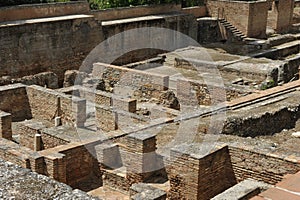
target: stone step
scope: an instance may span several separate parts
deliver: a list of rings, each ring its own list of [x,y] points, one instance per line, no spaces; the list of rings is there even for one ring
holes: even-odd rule
[[[225,200],[223,199],[230,200],[236,200],[249,199],[257,195],[263,190],[270,188],[270,185],[266,184],[262,182],[256,181],[251,179],[247,179],[237,184],[221,193],[211,199],[214,200]]]

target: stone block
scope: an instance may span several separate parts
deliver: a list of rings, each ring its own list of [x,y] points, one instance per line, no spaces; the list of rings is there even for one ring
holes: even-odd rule
[[[11,128],[12,117],[10,113],[5,113],[7,112],[0,111],[0,137],[3,138],[10,140],[12,140],[12,126]]]

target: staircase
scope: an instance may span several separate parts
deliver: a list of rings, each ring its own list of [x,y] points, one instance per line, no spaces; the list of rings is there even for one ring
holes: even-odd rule
[[[244,40],[248,37],[245,35],[239,30],[230,23],[231,22],[226,21],[226,19],[219,19],[219,23],[225,28],[227,34],[227,38],[232,40],[233,41],[237,41],[241,42],[242,41],[246,41]]]

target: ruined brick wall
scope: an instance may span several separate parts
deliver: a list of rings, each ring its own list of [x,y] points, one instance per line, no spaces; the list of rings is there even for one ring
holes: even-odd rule
[[[27,24],[13,25],[4,25],[0,27],[0,46],[1,68],[0,77],[9,75],[14,78],[17,78],[42,72],[49,71],[54,72],[58,77],[60,85],[62,85],[65,71],[71,69],[79,69],[83,60],[92,49],[103,40],[100,22],[96,21],[91,17],[86,18],[82,18],[65,20],[40,22]]]
[[[83,2],[76,2],[54,3],[56,4],[50,3],[46,4],[25,5],[17,6],[1,7],[0,10],[0,22],[19,20],[50,17],[64,15],[81,14],[85,14],[89,12],[89,5],[87,2],[81,1]]]
[[[208,85],[205,83],[198,82],[193,80],[185,79],[178,79],[177,82],[177,95],[179,100],[181,104],[186,105],[191,105],[195,106],[200,105],[210,105],[220,103],[226,101],[230,101],[244,95],[249,93],[250,92],[245,90],[245,91],[226,86],[222,87],[218,86]]]
[[[283,176],[287,174],[294,174],[300,170],[300,166],[299,162],[285,159],[275,155],[268,155],[261,153],[255,152],[242,147],[236,147],[230,146],[229,149],[232,164],[234,172],[236,177],[239,182],[248,178],[251,178],[256,180],[265,182],[273,185],[282,180]]]
[[[1,138],[0,139],[0,158],[2,159],[18,165],[25,168],[29,168],[30,167],[29,162],[29,157],[24,147],[21,147],[15,143],[11,141]]]
[[[33,119],[34,118],[46,120],[54,124],[55,117],[60,116],[63,124],[81,127],[84,123],[86,118],[86,101],[77,97],[73,97],[69,95],[64,94],[38,86],[27,86],[27,92]]]
[[[59,93],[54,91],[37,86],[29,86],[26,88],[32,115],[32,117],[38,119],[46,120],[53,123],[54,125],[54,118],[59,115],[58,114],[60,105]]]
[[[4,112],[0,110],[0,137],[3,138],[10,140],[12,140],[12,118],[11,114]]]
[[[89,151],[87,147],[83,145],[78,145],[78,144],[71,147],[70,143],[70,148],[60,151],[59,152],[65,155],[65,159],[64,157],[66,168],[66,181],[70,186],[75,185],[80,181],[84,179],[89,176],[98,165],[97,161]]]
[[[134,98],[142,98],[140,97],[149,98],[159,98],[161,91],[165,91],[169,86],[169,77],[163,75],[145,72],[137,70],[111,65],[99,63],[94,64],[93,73],[94,76],[104,79],[104,81],[111,84],[112,83],[111,87],[114,87],[114,93],[119,94],[127,90],[132,94],[126,94],[131,96]]]
[[[249,137],[247,136],[254,137],[260,135],[270,135],[285,129],[293,128],[297,119],[297,112],[300,106],[291,106],[289,107],[284,106],[278,107],[278,110],[270,110],[264,114],[260,112],[262,108],[257,108],[255,111],[251,110],[251,117],[248,112],[246,117],[246,114],[242,112],[236,113],[227,112],[227,117],[223,127],[222,134],[229,134],[236,135],[244,137]]]
[[[62,123],[65,124],[78,127],[82,127],[84,124],[86,120],[86,101],[87,100],[76,97],[75,97],[68,95],[61,95],[60,98],[60,112],[59,114],[61,118]]]
[[[0,89],[0,110],[12,114],[12,121],[19,121],[31,118],[31,114],[30,107],[26,92],[26,86],[21,84],[12,84],[14,85],[1,86]]]
[[[102,106],[95,106],[96,112],[95,111],[96,121],[96,126],[98,130],[106,131],[110,131],[117,130],[118,128],[118,114],[112,110],[112,107]]]
[[[179,150],[171,150],[171,154],[172,164],[169,175],[171,190],[170,188],[169,198],[172,199],[209,199],[220,193],[225,190],[232,186],[236,183],[232,168],[229,154],[228,147],[224,147],[211,153],[212,154],[204,155],[199,154],[200,152],[205,153],[200,150],[198,154],[185,152],[189,147],[185,146],[183,151]]]
[[[69,141],[67,141],[58,137],[53,136],[44,132],[43,131],[41,135],[42,137],[42,149],[47,149],[55,147],[60,145],[64,145],[69,143]]]
[[[224,18],[242,32],[249,37],[260,37],[265,36],[266,25],[267,19],[267,2],[259,1],[250,2],[240,1],[222,1],[208,0],[207,5],[208,11],[210,16],[215,17]]]

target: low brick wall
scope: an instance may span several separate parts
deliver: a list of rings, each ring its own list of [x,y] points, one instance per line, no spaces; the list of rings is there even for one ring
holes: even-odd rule
[[[146,94],[146,98],[156,97],[157,99],[160,95],[162,91],[166,91],[169,86],[169,76],[160,75],[160,74],[149,73],[137,70],[101,63],[95,63],[93,69],[93,76],[104,79],[105,82],[111,82],[115,83],[114,86],[114,91],[116,94],[121,93],[125,91],[131,92],[133,94],[127,94],[133,97],[138,97],[140,98]]]
[[[24,168],[28,168],[30,167],[30,163],[29,156],[26,151],[27,148],[23,147],[21,147],[15,143],[11,141],[4,139],[0,138],[0,158],[2,159],[18,165]]]
[[[69,125],[78,126],[78,127],[83,125],[86,119],[86,100],[75,97],[68,95],[63,94],[59,92],[37,86],[27,86],[27,92],[30,106],[33,118],[41,119],[46,120],[54,124],[55,117],[61,117],[62,123]]]
[[[194,80],[186,79],[178,79],[177,82],[177,96],[181,105],[189,105],[193,106],[204,105],[210,105],[220,103],[227,101],[230,101],[246,94],[250,94],[250,91],[244,90],[239,90],[235,88],[227,86],[221,87],[217,85],[221,85],[220,84],[216,84],[216,86],[212,85],[208,85],[205,83],[199,82]]]
[[[241,181],[250,178],[268,183],[273,185],[282,180],[284,175],[297,173],[300,169],[300,165],[299,161],[290,159],[290,160],[284,158],[279,156],[255,152],[249,147],[239,147],[229,146],[229,150],[231,158],[232,166],[236,177],[238,181]]]
[[[18,20],[32,19],[37,18],[41,18],[59,16],[65,15],[80,14],[86,14],[90,11],[88,2],[84,1],[78,2],[55,3],[54,3],[32,4],[34,5],[24,5],[5,7],[1,7],[0,10],[0,22]]]
[[[1,86],[0,89],[0,110],[11,114],[12,116],[12,121],[20,121],[31,118],[31,114],[30,107],[28,99],[26,92],[26,86],[22,84],[11,84],[13,85]]]
[[[49,149],[60,145],[64,145],[69,143],[69,141],[67,141],[58,137],[56,137],[52,135],[48,134],[44,131],[41,132],[42,142],[42,149]]]
[[[0,110],[0,137],[3,138],[10,140],[12,140],[12,118],[11,114],[4,112]]]

